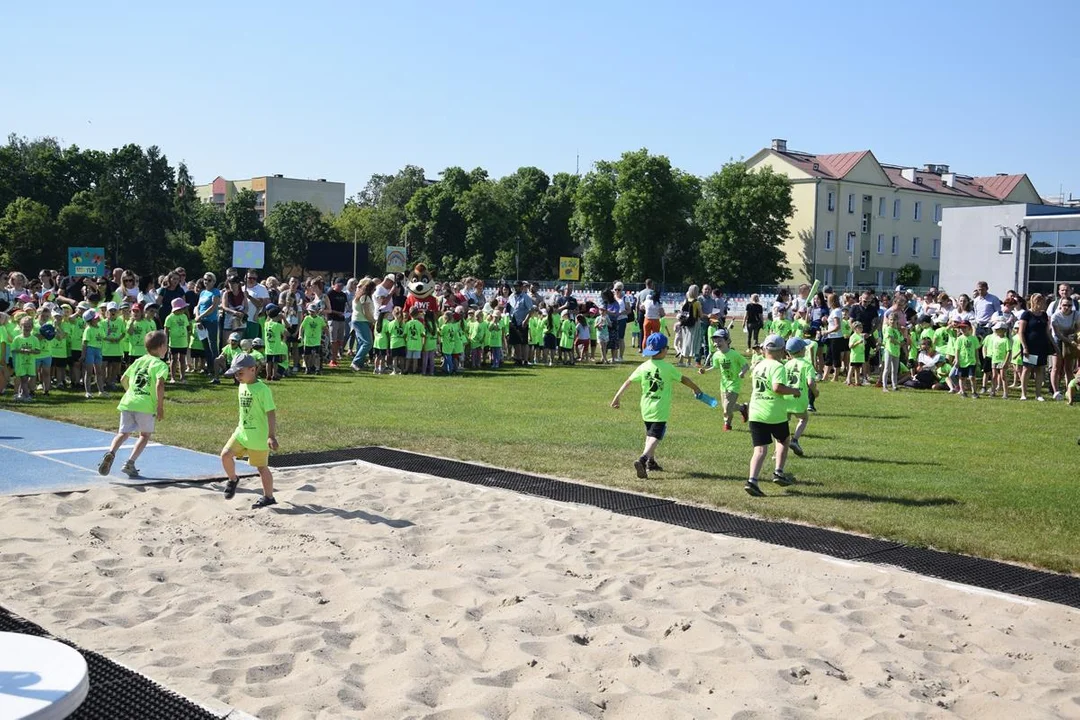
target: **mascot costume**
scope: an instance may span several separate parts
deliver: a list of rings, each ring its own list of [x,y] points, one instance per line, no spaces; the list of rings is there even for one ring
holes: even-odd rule
[[[418,263],[406,279],[408,294],[405,304],[406,318],[410,315],[413,307],[421,307],[426,312],[438,313],[438,299],[433,296],[435,284],[433,276],[423,263]]]

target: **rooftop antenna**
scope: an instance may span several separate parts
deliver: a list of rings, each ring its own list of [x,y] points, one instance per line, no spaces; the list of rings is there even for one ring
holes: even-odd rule
[[[580,154],[577,152],[575,160],[575,175],[580,176]]]

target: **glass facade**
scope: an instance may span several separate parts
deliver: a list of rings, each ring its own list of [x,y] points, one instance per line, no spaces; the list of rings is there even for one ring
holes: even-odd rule
[[[1075,286],[1080,285],[1080,230],[1067,230],[1065,231],[1035,231],[1031,233],[1029,246],[1027,295],[1036,292],[1055,295],[1057,284],[1065,282]]]

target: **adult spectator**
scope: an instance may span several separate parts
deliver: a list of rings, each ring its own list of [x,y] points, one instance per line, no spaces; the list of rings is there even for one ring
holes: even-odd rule
[[[702,312],[702,316],[706,318],[710,317],[714,308],[714,302],[712,289],[710,285],[704,284],[701,289],[700,301]]]
[[[326,294],[326,299],[328,304],[327,317],[330,332],[331,346],[331,354],[330,367],[336,367],[349,331],[346,321],[346,308],[349,303],[349,296],[344,292],[345,282],[343,278],[334,278],[331,289]]]
[[[989,292],[987,281],[979,281],[974,289],[972,302],[976,328],[975,333],[977,337],[984,338],[992,333],[991,326],[993,316],[1001,310],[1001,302],[999,298]]]
[[[644,282],[644,288],[638,292],[636,297],[637,301],[637,316],[636,318],[638,326],[643,329],[645,319],[644,308],[645,302],[653,296],[654,290],[654,284],[652,279],[646,278]],[[644,347],[643,340],[648,335],[642,334],[642,347]]]
[[[115,294],[122,286],[122,279],[125,272],[123,268],[117,267],[112,270],[110,278],[106,278],[105,285],[105,296],[108,298],[113,298]]]
[[[759,334],[763,326],[764,320],[764,309],[760,302],[760,296],[756,293],[752,293],[745,307],[742,326],[747,335],[748,350],[759,344]]]
[[[826,328],[824,332],[824,339],[826,343],[826,350],[823,362],[823,380],[828,381],[831,369],[833,372],[833,380],[837,380],[841,369],[843,353],[841,343],[844,339],[841,327],[843,318],[843,312],[840,305],[840,297],[834,293],[827,296],[827,302],[829,310]]]
[[[612,288],[615,299],[619,306],[619,310],[615,318],[615,323],[609,330],[609,338],[613,328],[618,342],[612,362],[622,362],[625,351],[625,335],[629,318],[634,311],[633,300],[624,291],[624,284],[620,281],[614,281]]]
[[[158,292],[159,303],[161,310],[157,315],[157,322],[159,329],[163,326],[164,320],[167,315],[174,299],[185,299],[186,291],[181,282],[181,278],[176,270],[167,274],[164,286]]]
[[[141,277],[138,283],[138,294],[136,300],[141,307],[145,308],[149,305],[159,305],[159,300],[157,290],[164,278],[158,278],[157,283],[153,277]]]
[[[1069,298],[1072,294],[1072,286],[1067,283],[1060,283],[1057,288],[1057,297],[1048,305],[1047,312],[1051,317],[1055,314],[1062,299]]]
[[[245,292],[252,301],[256,310],[256,316],[270,301],[270,292],[266,287],[259,283],[258,273],[254,270],[248,270],[245,276]]]
[[[304,311],[304,294],[300,279],[295,276],[290,276],[285,286],[279,291],[277,304],[281,307],[283,314],[293,303],[301,315]],[[291,303],[289,300],[290,296],[294,299]]]
[[[120,285],[114,295],[114,300],[119,304],[126,302],[129,304],[135,304],[138,300],[139,291],[138,282],[138,278],[132,271],[124,271],[121,276]]]
[[[373,335],[372,331],[375,321],[375,305],[373,299],[373,294],[377,286],[373,278],[365,277],[358,284],[353,299],[352,327],[357,341],[357,350],[351,363],[351,369],[358,371],[364,370],[367,357],[371,351]]]
[[[804,311],[808,311],[810,306],[809,294],[811,287],[807,284],[804,283],[799,285],[796,296],[792,299],[792,311],[797,313],[801,310]]]
[[[1057,310],[1051,316],[1050,324],[1056,348],[1051,369],[1051,385],[1054,401],[1063,399],[1062,382],[1068,383],[1070,374],[1075,370],[1080,352],[1077,341],[1080,330],[1080,316],[1071,297],[1063,297],[1056,301]]]
[[[528,335],[528,317],[534,306],[532,298],[525,293],[524,282],[517,279],[514,283],[513,293],[507,299],[506,306],[510,316],[508,342],[514,349],[514,357],[515,365],[522,366],[527,365]]]
[[[955,323],[966,322],[974,326],[975,316],[972,307],[972,300],[967,294],[961,294],[957,299],[955,308],[950,313],[948,318],[950,323]]]
[[[206,335],[203,339],[204,353],[208,370],[212,377],[211,384],[219,384],[215,360],[218,354],[219,340],[219,311],[221,299],[221,293],[216,287],[216,276],[210,272],[206,272],[202,278],[206,288],[198,295],[194,319],[197,328],[204,330]]]
[[[703,325],[700,298],[700,291],[697,285],[691,285],[687,290],[684,302],[680,308],[678,319],[679,325],[683,328],[682,341],[679,345],[680,365],[684,359],[688,362],[693,362],[703,334]]]
[[[222,296],[221,301],[222,318],[221,323],[226,337],[232,333],[237,332],[246,337],[249,312],[252,302],[245,291],[239,278],[233,277],[227,279],[225,285],[225,291]]]
[[[1030,295],[1028,304],[1030,308],[1021,314],[1018,327],[1022,348],[1021,393],[1020,400],[1026,400],[1027,380],[1029,375],[1034,374],[1035,378],[1034,388],[1036,400],[1043,401],[1042,392],[1042,384],[1048,359],[1053,350],[1054,343],[1048,315],[1046,311],[1046,297],[1039,293]]]
[[[572,316],[576,313],[578,306],[578,301],[573,295],[572,285],[569,283],[562,288],[562,294],[555,299],[554,305],[556,309],[560,311],[564,309],[568,310]]]
[[[386,275],[383,280],[373,291],[373,301],[376,307],[377,314],[390,313],[393,307],[393,299],[392,294],[396,280],[395,275],[391,273]]]
[[[650,335],[661,331],[661,321],[665,316],[665,311],[660,299],[660,293],[656,290],[650,290],[650,294],[646,298],[641,305],[641,315],[642,319],[640,325],[642,329],[641,338],[641,350],[645,347],[644,341]]]
[[[791,319],[790,294],[785,288],[778,291],[771,310],[771,317],[774,319]]]

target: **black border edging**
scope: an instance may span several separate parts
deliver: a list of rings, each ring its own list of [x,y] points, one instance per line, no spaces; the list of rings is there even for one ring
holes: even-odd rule
[[[88,669],[89,691],[84,701],[74,713],[69,716],[69,720],[144,720],[150,718],[157,720],[223,720],[224,716],[216,714],[138,673],[122,666],[98,653],[84,649],[70,641],[53,635],[40,626],[0,606],[0,631],[32,635],[59,641],[78,651],[86,661]]]
[[[909,546],[896,542],[794,523],[754,518],[650,496],[576,483],[377,446],[270,456],[271,467],[296,468],[308,465],[357,460],[410,472],[437,476],[489,487],[496,487],[563,502],[573,502],[589,505],[624,515],[652,520],[705,532],[759,540],[768,543],[817,553],[837,558],[897,567],[926,576],[981,588],[1080,608],[1080,577],[1053,573],[987,559]]]

